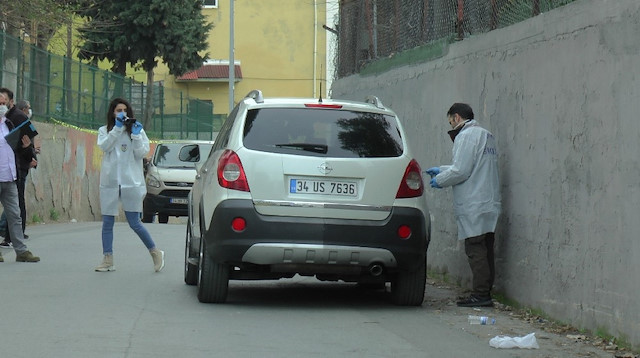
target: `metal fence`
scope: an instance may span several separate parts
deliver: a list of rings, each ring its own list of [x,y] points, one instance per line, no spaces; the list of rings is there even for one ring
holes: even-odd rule
[[[339,21],[339,39],[337,55],[335,60],[336,74],[338,78],[361,72],[370,64],[381,59],[390,58],[407,51],[422,48],[421,58],[426,61],[424,53],[438,54],[443,44],[459,40],[474,34],[483,33],[513,24],[576,0],[340,0]]]
[[[120,97],[127,99],[132,105],[136,118],[143,118],[147,91],[147,85],[89,65],[47,52],[0,31],[0,86],[12,89],[16,100],[29,99],[36,120],[47,121],[57,121],[83,128],[96,129],[105,124],[108,105],[113,98]],[[145,124],[145,131],[151,139],[199,139],[212,140],[224,121],[223,116],[213,114],[213,102],[184,96],[182,92],[165,88],[162,83],[154,84],[152,105],[153,111],[150,122]]]

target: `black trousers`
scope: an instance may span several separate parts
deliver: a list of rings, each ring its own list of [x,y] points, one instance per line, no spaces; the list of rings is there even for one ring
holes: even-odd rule
[[[472,287],[474,295],[483,296],[490,296],[495,277],[494,246],[494,233],[493,232],[473,237],[465,238],[465,250],[472,273]]]

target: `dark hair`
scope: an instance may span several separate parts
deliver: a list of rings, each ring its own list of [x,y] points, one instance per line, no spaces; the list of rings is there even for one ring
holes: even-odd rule
[[[450,108],[447,113],[447,116],[451,116],[455,114],[458,114],[462,119],[469,120],[474,119],[474,114],[472,109],[468,104],[464,103],[454,103]]]
[[[9,101],[13,100],[14,96],[13,92],[7,88],[3,87],[0,88],[0,93],[6,93]]]
[[[135,118],[133,110],[129,102],[122,98],[114,98],[111,102],[107,114],[107,132],[111,131],[115,125],[115,117],[114,113],[115,109],[118,104],[125,104],[126,108],[127,117],[131,118]],[[126,129],[130,136],[131,134],[131,126],[127,124]]]

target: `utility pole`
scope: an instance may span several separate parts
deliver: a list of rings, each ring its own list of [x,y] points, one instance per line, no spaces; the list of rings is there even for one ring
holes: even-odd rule
[[[235,71],[234,46],[234,0],[230,0],[230,9],[229,7],[230,15],[230,29],[229,52],[229,112],[230,114],[234,107],[234,93]]]

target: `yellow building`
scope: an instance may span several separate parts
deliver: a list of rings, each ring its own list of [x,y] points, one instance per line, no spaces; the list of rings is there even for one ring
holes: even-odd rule
[[[155,81],[163,81],[165,87],[182,91],[187,96],[213,102],[214,114],[229,114],[229,73],[230,43],[234,43],[235,76],[233,105],[252,89],[261,89],[265,96],[316,97],[327,97],[328,88],[332,74],[332,55],[327,44],[335,40],[335,34],[325,29],[324,25],[333,26],[332,16],[337,10],[337,1],[313,0],[233,0],[234,14],[233,40],[230,36],[230,14],[231,0],[203,0],[203,12],[213,27],[209,33],[209,59],[197,70],[176,78],[168,74],[168,68],[160,63],[155,72]]]

